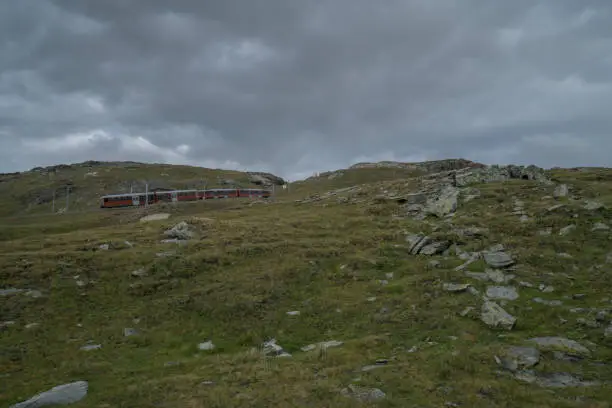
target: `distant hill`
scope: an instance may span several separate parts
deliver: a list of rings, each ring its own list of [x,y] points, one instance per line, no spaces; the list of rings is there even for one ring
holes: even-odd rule
[[[0,216],[47,212],[52,212],[54,197],[56,211],[66,207],[66,196],[69,191],[69,209],[75,211],[97,208],[99,204],[98,198],[102,195],[108,194],[144,191],[147,183],[150,190],[161,189],[220,188],[242,187],[251,188],[264,186],[281,185],[285,183],[284,179],[268,173],[250,172],[204,168],[192,166],[164,164],[149,164],[134,162],[110,162],[89,161],[81,163],[56,165],[48,167],[37,167],[25,172],[0,174]]]

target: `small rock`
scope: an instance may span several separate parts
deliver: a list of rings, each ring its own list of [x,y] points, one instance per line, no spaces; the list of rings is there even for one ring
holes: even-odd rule
[[[540,348],[547,349],[557,349],[566,350],[572,353],[579,354],[589,355],[591,351],[576,341],[561,337],[538,337],[529,339],[528,341],[536,343]]]
[[[597,328],[601,325],[596,321],[583,318],[578,318],[577,321],[580,325],[591,328]]]
[[[199,350],[208,351],[214,350],[215,346],[211,340],[204,342],[199,344],[198,347]]]
[[[552,234],[552,228],[547,228],[543,230],[541,230],[539,231],[539,235],[542,236],[548,236]]]
[[[489,286],[486,291],[486,297],[493,299],[497,299],[516,300],[519,296],[515,288],[511,287],[499,286]]]
[[[131,273],[132,276],[137,277],[142,277],[147,276],[147,271],[143,268],[141,268],[132,272]]]
[[[20,293],[24,291],[24,289],[10,288],[6,289],[0,289],[0,296],[7,296],[16,294]]]
[[[559,235],[562,236],[564,236],[570,234],[576,227],[576,225],[569,225],[565,227],[564,227],[559,231]]]
[[[169,218],[171,214],[165,213],[159,213],[155,214],[152,214],[141,218],[139,222],[148,222],[161,220],[165,220]]]
[[[489,280],[490,280],[496,283],[507,283],[515,276],[511,275],[506,275],[502,272],[498,270],[494,270],[488,269],[485,272],[485,273]]]
[[[124,328],[123,333],[124,333],[124,337],[128,337],[138,335],[138,331],[134,328]]]
[[[448,283],[444,283],[443,285],[443,289],[450,292],[462,292],[467,290],[471,285],[469,284],[460,284]]]
[[[109,250],[110,247],[109,244],[103,244],[99,246],[99,249],[102,250]]]
[[[592,229],[592,231],[605,231],[610,230],[610,227],[604,223],[598,222],[596,223],[595,223]]]
[[[485,273],[474,272],[466,271],[465,274],[467,277],[475,279],[482,281],[487,281],[489,280],[489,276]]]
[[[558,300],[547,300],[537,297],[532,299],[534,302],[551,306],[560,306],[563,304],[562,301]]]
[[[290,311],[286,312],[286,314],[292,316],[296,316],[300,314],[300,312],[298,311]]]
[[[433,260],[429,262],[429,266],[432,268],[439,268],[441,266],[441,262],[437,260]]]
[[[513,265],[514,261],[511,256],[504,252],[486,252],[483,254],[485,262],[490,266],[494,268],[504,268]]]
[[[40,407],[56,405],[66,405],[75,403],[83,399],[87,395],[88,387],[88,381],[78,381],[76,382],[70,383],[54,387],[49,390],[35,396],[26,401],[12,405],[11,408],[17,408]]]
[[[547,286],[543,284],[540,284],[539,286],[539,290],[545,293],[550,293],[554,291],[554,288],[551,286]]]
[[[291,357],[291,354],[285,352],[281,346],[277,344],[275,338],[265,342],[262,346],[262,351],[265,356],[284,357]]]
[[[386,394],[378,388],[368,388],[358,387],[352,384],[347,387],[341,390],[341,394],[347,397],[351,397],[358,400],[362,402],[371,402],[380,400],[385,398]]]
[[[594,211],[605,208],[605,207],[602,203],[594,201],[586,201],[584,207],[584,209],[591,211]]]
[[[463,317],[467,316],[474,308],[472,307],[466,307],[466,308],[462,310],[459,314]]]
[[[528,282],[522,281],[521,282],[520,280],[519,285],[523,287],[533,288],[534,286],[534,285]]]
[[[37,323],[30,323],[25,325],[25,329],[31,329],[39,326],[41,324]]]
[[[565,184],[561,184],[556,187],[553,193],[553,197],[556,198],[565,197],[568,195],[569,191],[569,189],[567,185]]]
[[[520,222],[524,223],[529,221],[529,217],[526,215],[522,215],[519,219]]]
[[[612,338],[612,323],[610,323],[610,324],[604,331],[604,337],[607,338]]]
[[[486,300],[482,307],[481,316],[481,320],[490,327],[501,327],[507,330],[513,329],[517,319],[508,313],[500,306],[495,302]]]
[[[89,344],[91,345],[86,345],[81,347],[81,350],[88,351],[92,350],[101,349],[101,344]]]

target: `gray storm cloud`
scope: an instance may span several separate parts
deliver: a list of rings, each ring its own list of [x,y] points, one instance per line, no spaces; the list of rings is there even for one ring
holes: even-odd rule
[[[89,160],[134,160],[269,171],[293,179],[367,160],[419,160],[459,157],[490,163],[532,163],[545,166],[611,165],[612,135],[612,3],[605,0],[580,1],[425,0],[327,0],[315,2],[292,0],[184,0],[172,1],[22,0],[0,2],[0,171],[16,171],[42,165]]]

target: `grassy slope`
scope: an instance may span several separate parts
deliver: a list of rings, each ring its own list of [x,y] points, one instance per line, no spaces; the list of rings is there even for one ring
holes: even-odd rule
[[[484,239],[466,241],[465,249],[483,249],[492,244],[503,242],[519,261],[518,279],[555,286],[554,293],[541,293],[536,289],[519,289],[521,297],[505,308],[519,318],[515,330],[503,333],[486,328],[476,317],[460,317],[457,313],[466,306],[479,306],[477,299],[466,293],[453,295],[440,290],[440,282],[468,282],[453,267],[461,263],[456,257],[440,258],[442,269],[429,269],[428,259],[406,255],[403,231],[431,232],[431,226],[411,220],[391,218],[395,204],[339,204],[335,202],[296,205],[288,200],[267,205],[218,207],[185,205],[168,221],[147,224],[135,223],[128,212],[84,214],[78,217],[50,217],[21,226],[13,225],[0,243],[0,275],[2,286],[40,289],[45,296],[36,299],[21,295],[1,298],[0,321],[12,320],[17,323],[0,333],[0,405],[5,406],[61,383],[83,379],[90,381],[90,395],[74,407],[184,407],[355,406],[353,401],[340,396],[338,391],[360,376],[362,385],[376,386],[388,394],[381,407],[438,407],[452,401],[471,407],[574,407],[578,396],[584,397],[586,407],[606,407],[612,395],[606,388],[548,390],[496,375],[493,357],[503,347],[534,336],[557,335],[598,343],[593,360],[612,360],[612,344],[603,339],[602,330],[579,326],[569,306],[605,308],[612,284],[609,268],[592,273],[588,266],[602,264],[610,246],[610,235],[589,233],[592,222],[611,219],[609,212],[590,213],[566,199],[577,220],[564,213],[544,213],[544,209],[554,203],[540,198],[550,193],[531,183],[512,183],[481,186],[482,197],[460,208],[454,222],[458,226],[482,226],[491,229]],[[205,238],[182,248],[158,244],[163,229],[195,213],[214,222],[201,221]],[[554,176],[580,186],[586,196],[595,196],[612,207],[611,171],[602,169],[600,180],[595,175],[557,171]],[[584,376],[612,380],[610,366],[558,362],[545,354],[540,370],[581,371]],[[273,336],[294,357],[267,362],[247,351]],[[346,341],[343,346],[329,350],[325,356],[299,351],[300,346],[331,339]],[[538,237],[537,231],[545,227],[562,227],[573,221],[579,226],[570,236]],[[522,225],[512,213],[512,196],[523,199],[533,220]],[[131,241],[135,247],[105,251],[94,250],[100,243]],[[529,302],[532,297],[564,299],[564,307],[554,308]],[[358,370],[380,358],[389,358],[389,366],[364,373]],[[210,339],[218,346],[213,352],[197,351],[197,344]],[[102,349],[86,352],[78,349],[89,340],[102,344]],[[124,327],[139,328],[141,336],[123,338]],[[150,276],[137,278],[129,273],[144,266]],[[155,253],[175,248],[177,255],[160,259]],[[563,295],[588,294],[584,300],[565,300]],[[387,286],[377,283],[389,272],[395,273]],[[558,251],[574,255],[572,260],[558,258]],[[77,286],[73,276],[90,283],[84,287]],[[37,322],[40,326],[26,330],[25,324]],[[287,316],[290,310],[300,310],[300,316]],[[453,236],[444,227],[437,234]],[[483,270],[477,263],[471,271]],[[560,326],[559,317],[569,320]]]
[[[66,183],[72,183],[70,211],[88,210],[99,206],[99,196],[130,191],[130,182],[145,184],[147,180],[162,183],[179,189],[188,187],[202,179],[208,188],[222,187],[218,179],[230,179],[245,187],[256,187],[250,183],[246,173],[237,171],[213,169],[179,165],[118,163],[110,165],[96,166],[90,168],[76,164],[68,169],[60,169],[57,173],[41,174],[37,172],[27,172],[0,183],[0,216],[24,214],[50,213],[52,209],[51,198],[53,189],[57,190],[56,210],[65,207]],[[34,198],[42,192],[48,196],[49,202],[33,206]],[[93,171],[98,174],[94,176],[86,174]]]

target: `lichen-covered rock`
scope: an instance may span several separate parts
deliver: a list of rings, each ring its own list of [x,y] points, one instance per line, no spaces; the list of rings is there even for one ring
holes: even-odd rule
[[[493,301],[485,300],[482,307],[481,314],[481,320],[490,327],[495,328],[500,327],[507,330],[511,330],[514,326],[516,322],[516,318],[508,313],[503,308]]]

